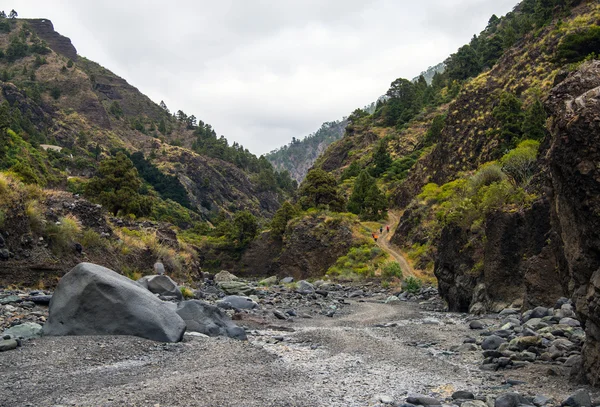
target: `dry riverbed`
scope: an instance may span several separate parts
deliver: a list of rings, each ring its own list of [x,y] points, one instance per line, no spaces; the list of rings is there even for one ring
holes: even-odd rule
[[[0,406],[343,406],[372,406],[403,402],[409,392],[433,395],[443,400],[457,390],[466,390],[481,396],[493,396],[514,390],[526,396],[546,395],[559,403],[580,386],[568,383],[567,375],[548,375],[550,364],[535,363],[520,369],[491,372],[479,370],[483,357],[481,352],[451,352],[451,347],[461,345],[467,336],[478,336],[468,328],[464,315],[429,312],[410,302],[383,303],[372,297],[365,302],[353,302],[332,318],[324,316],[265,325],[242,320],[237,323],[250,327],[248,343],[230,339],[186,336],[182,343],[164,344],[132,337],[45,337],[27,342],[15,351],[0,353],[0,369],[2,376]],[[526,383],[511,386],[511,379]]]

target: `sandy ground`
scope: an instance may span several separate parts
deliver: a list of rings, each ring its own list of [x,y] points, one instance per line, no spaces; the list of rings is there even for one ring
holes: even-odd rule
[[[26,342],[22,348],[0,354],[0,406],[370,406],[379,405],[379,395],[386,395],[401,403],[408,392],[435,393],[444,398],[456,390],[468,390],[480,395],[493,395],[508,391],[517,391],[526,395],[544,394],[560,401],[579,386],[569,384],[565,376],[551,376],[546,373],[551,365],[535,364],[524,369],[489,372],[480,371],[481,352],[454,353],[449,351],[452,346],[461,344],[466,336],[473,335],[464,322],[464,315],[420,311],[417,304],[403,303],[389,305],[376,302],[357,302],[347,307],[344,316],[298,319],[284,324],[295,331],[267,329],[252,331],[248,343],[222,338],[187,338],[180,344],[163,344],[132,337],[48,337]],[[506,379],[524,380],[526,384],[513,387],[504,383]],[[426,318],[436,318],[439,324],[428,324]]]

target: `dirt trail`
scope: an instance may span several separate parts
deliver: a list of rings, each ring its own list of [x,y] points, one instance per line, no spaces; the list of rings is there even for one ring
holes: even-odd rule
[[[373,299],[368,302],[356,302],[344,307],[344,315],[328,318],[324,316],[285,322],[288,330],[260,330],[250,332],[248,343],[222,338],[186,338],[182,344],[162,344],[132,337],[48,337],[34,340],[18,350],[1,354],[0,363],[4,385],[0,387],[0,406],[54,406],[58,405],[115,406],[378,406],[381,394],[401,403],[407,392],[436,393],[443,398],[454,390],[466,390],[485,395],[509,391],[503,381],[508,378],[524,380],[528,383],[513,389],[525,393],[543,393],[560,399],[575,389],[563,377],[546,375],[547,365],[533,365],[518,371],[485,372],[478,369],[482,359],[481,352],[454,353],[448,350],[453,346],[460,345],[466,336],[471,334],[462,315],[447,313],[426,313],[413,303],[384,304]]]
[[[396,260],[400,265],[402,269],[404,276],[415,276],[414,270],[408,262],[395,246],[390,243],[391,236],[393,235],[398,225],[400,218],[395,212],[389,211],[388,214],[389,218],[390,230],[388,233],[385,229],[383,233],[378,240],[377,243],[380,247]]]

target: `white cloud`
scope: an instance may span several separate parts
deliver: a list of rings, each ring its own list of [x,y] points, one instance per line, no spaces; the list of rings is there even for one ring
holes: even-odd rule
[[[19,0],[17,10],[25,18],[44,17],[52,20],[57,31],[71,38],[79,53],[103,65],[123,77],[157,102],[163,99],[172,110],[180,109],[210,124],[231,142],[237,141],[258,155],[287,143],[292,136],[300,138],[318,129],[322,122],[338,119],[371,102],[386,91],[390,83],[398,77],[412,78],[427,67],[440,62],[484,28],[491,14],[503,15],[514,7],[514,0],[425,0],[415,5],[412,1],[382,0],[259,0],[199,1],[183,0],[167,2],[134,0],[126,1],[83,2],[74,0]]]

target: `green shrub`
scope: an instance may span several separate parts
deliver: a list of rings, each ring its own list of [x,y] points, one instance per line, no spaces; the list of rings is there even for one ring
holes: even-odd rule
[[[45,233],[46,237],[49,238],[52,249],[56,252],[65,252],[72,248],[76,239],[81,234],[81,228],[76,218],[71,215],[67,215],[67,216],[60,218],[58,223],[50,223],[46,226]]]
[[[482,166],[470,179],[470,184],[475,190],[479,190],[482,186],[487,186],[493,183],[502,181],[502,180],[506,179],[506,175],[498,164],[494,163],[490,163]]]
[[[403,275],[402,269],[399,263],[395,261],[393,261],[385,264],[382,269],[382,278],[385,280],[389,280],[393,278],[397,278],[402,279]]]
[[[85,230],[81,239],[81,243],[85,250],[89,250],[93,251],[99,249],[107,247],[107,241],[101,237],[98,233],[91,229]]]
[[[35,233],[40,234],[44,229],[45,220],[42,212],[42,208],[38,201],[28,201],[25,206],[25,213],[28,219],[31,230]]]
[[[402,285],[404,290],[410,293],[414,294],[418,293],[422,286],[422,281],[416,277],[412,276],[410,276],[405,279],[404,280]]]
[[[516,148],[504,155],[501,160],[502,170],[512,178],[516,185],[526,185],[533,175],[537,158],[537,154],[540,143],[534,140],[525,140],[519,144]]]
[[[564,37],[558,47],[556,54],[556,59],[562,62],[577,62],[582,60],[592,53],[600,53],[600,26],[591,26],[585,30],[569,34]]]
[[[187,287],[181,286],[180,289],[181,294],[183,295],[184,299],[192,299],[195,297],[194,294],[193,290]]]

